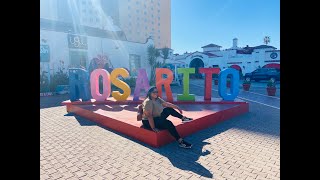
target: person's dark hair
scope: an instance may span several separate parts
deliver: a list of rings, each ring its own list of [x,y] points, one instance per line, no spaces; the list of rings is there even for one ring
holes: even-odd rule
[[[151,86],[153,87],[150,87],[147,93],[146,98],[152,99],[151,96],[151,94],[154,90],[155,89],[157,88],[155,86]]]

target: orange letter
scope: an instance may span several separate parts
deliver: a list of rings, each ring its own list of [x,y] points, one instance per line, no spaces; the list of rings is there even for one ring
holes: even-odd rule
[[[173,80],[173,75],[172,71],[166,68],[156,68],[156,86],[158,90],[160,98],[162,95],[162,85],[164,85],[166,94],[167,100],[168,101],[172,102],[173,101],[172,92],[170,86],[170,85]],[[162,78],[162,75],[165,74],[167,75],[167,77],[166,79]]]

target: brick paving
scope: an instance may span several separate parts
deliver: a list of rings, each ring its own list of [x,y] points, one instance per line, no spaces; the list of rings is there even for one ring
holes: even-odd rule
[[[280,179],[280,124],[279,120],[280,114],[279,110],[258,104],[250,103],[250,112],[201,131],[187,137],[186,139],[194,144],[192,149],[180,149],[175,142],[157,149],[136,141],[118,133],[77,116],[66,114],[65,107],[59,105],[61,101],[68,99],[67,95],[49,97],[41,97],[40,124],[40,179],[147,179],[265,179]]]

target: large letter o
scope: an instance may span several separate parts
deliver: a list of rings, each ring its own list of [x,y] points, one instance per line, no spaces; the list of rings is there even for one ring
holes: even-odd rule
[[[223,98],[223,100],[228,101],[234,101],[234,99],[238,96],[239,92],[239,74],[238,70],[232,68],[229,68],[222,70],[219,75],[219,79],[218,90],[219,96]],[[231,94],[228,94],[227,91],[227,84],[226,86],[227,80],[227,76],[230,75],[231,75],[231,82],[230,90]]]

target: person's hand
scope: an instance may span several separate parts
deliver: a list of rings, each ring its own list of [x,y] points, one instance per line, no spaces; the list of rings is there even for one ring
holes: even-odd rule
[[[157,133],[161,131],[160,130],[156,128],[152,128],[153,131]]]

